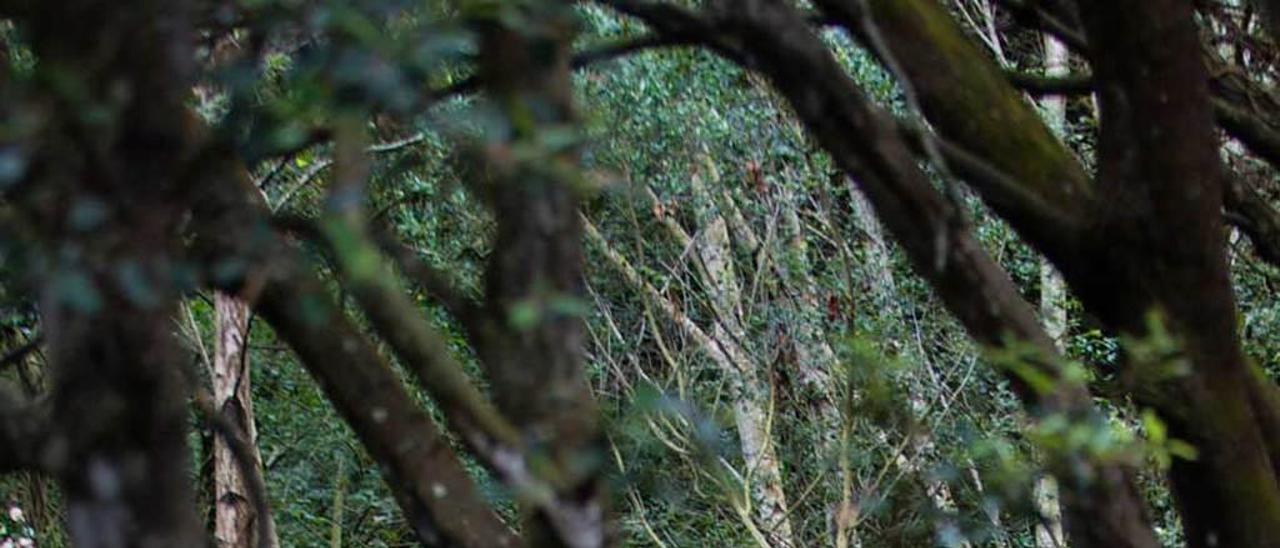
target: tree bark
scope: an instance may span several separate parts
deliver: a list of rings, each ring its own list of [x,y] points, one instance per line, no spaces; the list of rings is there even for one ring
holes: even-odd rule
[[[813,456],[804,468],[824,475],[834,473],[839,486],[839,499],[829,506],[828,514],[835,543],[850,546],[862,546],[860,538],[851,519],[841,519],[855,510],[852,471],[840,463],[856,448],[841,441],[844,422],[854,418],[842,416],[839,400],[837,375],[840,368],[839,360],[829,341],[828,331],[827,304],[819,294],[819,287],[813,276],[804,224],[800,216],[801,204],[791,186],[804,183],[795,179],[781,182],[773,194],[779,221],[780,245],[774,262],[778,277],[781,306],[788,320],[782,328],[794,352],[794,374],[801,382],[796,413],[801,414],[812,413],[812,427],[817,430]]]
[[[54,427],[51,435],[59,448],[55,465],[64,495],[68,533],[73,544],[86,547],[197,546],[202,541],[189,468],[187,387],[171,327],[181,289],[172,281],[187,181],[183,172],[192,149],[183,124],[191,77],[193,35],[189,18],[190,2],[150,0],[119,2],[76,0],[31,4],[25,22],[43,72],[64,75],[57,85],[43,90],[48,116],[41,121],[38,191],[19,197],[33,218],[43,220],[35,229],[51,253],[41,292],[41,317],[49,345]],[[84,223],[67,223],[86,206],[99,213]],[[84,112],[99,112],[104,123],[86,123]]]
[[[212,382],[215,408],[243,434],[253,462],[249,464],[261,471],[262,462],[257,443],[257,434],[254,417],[247,346],[249,310],[246,304],[233,296],[218,292],[214,295],[216,340],[212,362]],[[214,536],[219,545],[238,548],[249,548],[257,545],[258,527],[267,527],[270,544],[261,548],[274,548],[279,545],[272,514],[258,515],[258,508],[254,507],[249,489],[250,481],[241,473],[241,465],[231,447],[219,436],[214,439],[213,458],[214,502]]]
[[[1065,283],[1050,261],[1042,258],[1040,262],[1040,312],[1046,331],[1060,351],[1064,350],[1065,337],[1068,325]],[[1037,548],[1058,548],[1064,545],[1065,538],[1063,532],[1060,503],[1057,483],[1050,475],[1037,480],[1034,496],[1041,520],[1036,526],[1035,531]],[[1054,77],[1068,75],[1069,52],[1066,46],[1048,34],[1043,37],[1044,59],[1046,76]],[[1046,117],[1051,128],[1060,139],[1068,134],[1066,114],[1066,100],[1062,97],[1049,97],[1041,100],[1042,107],[1046,110]]]
[[[700,176],[695,175],[691,180],[699,229],[694,240],[694,245],[704,268],[704,284],[710,296],[711,307],[717,320],[712,331],[712,338],[725,349],[735,367],[724,372],[731,379],[730,388],[736,424],[751,485],[754,506],[763,529],[768,532],[772,543],[787,546],[795,544],[784,487],[782,467],[770,426],[773,422],[772,390],[758,364],[743,346],[749,340],[744,324],[742,290],[735,270],[728,231],[728,224],[709,194]]]
[[[1086,307],[1113,329],[1143,337],[1147,313],[1155,306],[1166,311],[1191,349],[1205,343],[1213,352],[1193,351],[1196,368],[1220,373],[1188,381],[1182,394],[1149,402],[1176,423],[1186,421],[1182,402],[1195,401],[1197,426],[1175,424],[1175,430],[1198,444],[1217,447],[1196,466],[1180,460],[1172,473],[1176,483],[1192,488],[1190,467],[1203,472],[1196,493],[1178,497],[1191,503],[1183,515],[1207,513],[1203,518],[1186,517],[1187,521],[1215,521],[1237,531],[1236,543],[1270,542],[1254,536],[1272,520],[1271,487],[1248,493],[1204,492],[1267,484],[1267,455],[1259,455],[1255,419],[1277,415],[1275,409],[1257,402],[1273,399],[1263,395],[1237,392],[1245,382],[1235,332],[1229,332],[1232,300],[1221,266],[1221,234],[1216,210],[1221,191],[1215,146],[1204,116],[1211,102],[1205,84],[1207,78],[1189,7],[1178,3],[1176,11],[1159,11],[1173,3],[1146,3],[1141,17],[1128,5],[1123,11],[1086,2],[1088,42],[1098,81],[1103,104],[1102,182],[1095,189],[1083,181],[1063,147],[1031,145],[1043,141],[1040,122],[996,123],[998,113],[1021,108],[991,75],[990,63],[973,51],[933,1],[875,2],[875,20],[914,86],[933,126],[1023,183],[1036,199],[1007,201],[1021,206],[1010,208],[999,189],[978,189],[993,207],[1058,266]],[[1080,216],[1081,204],[1101,204],[1082,218],[1092,225],[1056,237],[1042,233],[1040,216],[1019,211],[1047,198],[1072,217]],[[1241,512],[1227,510],[1226,501],[1254,498],[1253,511],[1267,517],[1244,525]],[[1001,152],[988,143],[1006,143],[1013,132],[1025,150]],[[1209,534],[1194,533],[1192,543],[1224,542],[1219,529]],[[951,100],[952,89],[986,90],[959,103]],[[1221,472],[1234,467],[1241,476],[1205,481],[1214,466]],[[959,113],[975,109],[989,116],[963,116]],[[996,107],[976,107],[974,100]],[[1160,55],[1181,47],[1177,55]]]
[[[1241,351],[1232,289],[1227,271],[1222,220],[1223,173],[1213,123],[1208,76],[1191,5],[1173,0],[1110,3],[1080,2],[1097,83],[1102,122],[1099,146],[1099,189],[1104,207],[1095,237],[1106,275],[1091,276],[1073,285],[1082,300],[1106,322],[1132,334],[1148,334],[1147,312],[1154,308],[1162,314],[1170,332],[1180,339],[1190,369],[1184,377],[1162,384],[1153,379],[1139,379],[1139,398],[1156,407],[1171,425],[1171,433],[1193,442],[1201,451],[1197,461],[1176,460],[1170,474],[1190,546],[1280,546],[1280,490],[1254,405],[1250,400],[1250,373]]]
[[[579,127],[571,83],[571,46],[575,30],[571,3],[558,0],[538,0],[526,4],[519,27],[496,19],[480,25],[480,79],[509,126],[497,142],[508,150],[525,148],[537,155],[536,161],[495,162],[488,167],[497,175],[487,182],[486,198],[497,222],[492,255],[486,270],[484,310],[492,342],[477,349],[499,407],[535,449],[555,464],[561,477],[553,484],[562,507],[570,507],[577,518],[571,527],[553,525],[547,512],[529,511],[526,532],[532,544],[560,544],[589,548],[613,543],[603,479],[605,445],[598,421],[598,411],[584,372],[585,345],[582,228],[579,210],[583,190],[576,177],[580,162],[578,146],[552,147],[544,144],[544,133]]]

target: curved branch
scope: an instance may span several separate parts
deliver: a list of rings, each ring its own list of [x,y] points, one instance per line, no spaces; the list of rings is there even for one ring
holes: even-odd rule
[[[400,272],[439,303],[448,313],[466,329],[474,345],[484,344],[483,328],[480,324],[481,305],[457,286],[452,276],[426,262],[411,248],[398,240],[388,228],[374,230],[373,238],[383,253],[392,259]]]
[[[866,193],[886,227],[894,234],[920,275],[929,281],[942,301],[978,342],[1002,348],[1012,339],[1035,348],[1048,358],[1034,365],[1039,373],[1058,380],[1049,394],[1029,390],[1015,374],[1012,380],[1031,411],[1082,417],[1094,415],[1084,386],[1061,377],[1053,344],[1005,272],[985,252],[965,225],[957,222],[948,205],[919,167],[894,120],[870,102],[800,17],[782,2],[745,1],[737,2],[734,12],[717,12],[715,22],[702,36],[707,45],[766,74],[803,123],[841,169],[851,175]],[[1092,539],[1107,539],[1090,545],[1156,547],[1157,543],[1144,515],[1143,504],[1132,489],[1130,473],[1122,466],[1093,462],[1090,472],[1093,482],[1087,485],[1072,479],[1080,471],[1064,465],[1055,468],[1069,488],[1064,498],[1075,521],[1089,524]],[[669,6],[662,11],[649,4],[610,0],[609,4],[621,5],[656,29],[707,26],[707,20]],[[993,77],[1004,83],[1003,75],[996,71]]]
[[[970,185],[981,192],[995,207],[1003,209],[1020,209],[1043,224],[1043,230],[1065,234],[1073,233],[1080,228],[1079,220],[1065,214],[1038,195],[1028,190],[1025,185],[1009,174],[958,144],[935,135],[934,140],[939,152],[953,171]],[[928,131],[915,125],[899,122],[899,129],[914,152],[923,159],[929,159],[923,146],[924,133]]]
[[[1227,133],[1241,142],[1252,152],[1273,166],[1280,168],[1280,132],[1261,118],[1251,114],[1243,108],[1236,106],[1222,98],[1214,98],[1213,103],[1215,117],[1218,123]]]
[[[694,42],[686,37],[662,35],[648,35],[633,39],[625,40],[591,49],[575,54],[571,60],[571,68],[577,70],[599,62],[602,62],[653,49],[689,45]],[[478,77],[472,76],[428,93],[434,103],[454,97],[468,95],[478,92],[481,83]]]
[[[1227,213],[1226,220],[1246,234],[1253,246],[1254,250],[1261,259],[1275,266],[1280,266],[1280,213],[1259,194],[1251,188],[1241,173],[1227,179],[1224,191],[1224,207]]]
[[[1061,42],[1078,51],[1084,51],[1088,49],[1087,41],[1083,33],[1079,30],[1078,15],[1075,11],[1070,0],[1049,2],[1056,5],[1056,10],[1046,9],[1045,2],[1034,0],[999,0],[1000,4],[1020,18],[1028,21],[1040,30],[1053,36]]]
[[[206,192],[195,201],[191,230],[195,258],[216,273],[229,263],[251,267],[208,280],[219,289],[243,296],[293,350],[374,459],[385,471],[387,484],[419,538],[424,542],[478,547],[516,543],[517,537],[486,503],[444,435],[406,392],[399,376],[344,313],[298,251],[271,230],[265,205],[240,164],[227,153],[206,163],[204,183],[196,186]]]
[[[1094,84],[1091,75],[1048,76],[1032,74],[1018,71],[1006,71],[1006,76],[1013,86],[1035,97],[1051,95],[1080,95],[1092,93]]]
[[[1235,77],[1228,71],[1223,71],[1213,82],[1212,91],[1214,96],[1211,101],[1216,124],[1230,136],[1240,141],[1252,153],[1275,168],[1280,168],[1280,132],[1268,119],[1259,103],[1276,104],[1268,93],[1251,81]],[[1280,266],[1280,213],[1259,194],[1253,190],[1240,174],[1234,174],[1226,183],[1224,190],[1224,206],[1228,222],[1242,230],[1249,239],[1260,258],[1274,265]],[[1007,70],[1006,75],[1014,86],[1032,95],[1078,95],[1092,93],[1095,85],[1092,75],[1085,74],[1062,77],[1043,76]]]
[[[940,136],[1008,175],[1000,185],[980,184],[990,179],[968,178],[979,195],[1020,234],[1052,260],[1059,263],[1079,252],[1080,222],[1092,208],[1092,184],[1083,166],[1047,125],[1039,113],[1009,81],[1006,74],[968,38],[946,10],[934,0],[819,0],[819,4],[862,42],[870,43],[868,28],[876,30],[897,63],[899,79],[909,81],[926,118]],[[1075,220],[1048,229],[1044,214],[1056,209],[1049,218]]]

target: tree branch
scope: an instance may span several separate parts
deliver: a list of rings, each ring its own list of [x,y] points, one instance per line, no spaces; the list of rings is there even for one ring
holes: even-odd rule
[[[1224,191],[1224,208],[1228,214],[1227,221],[1241,230],[1249,239],[1259,257],[1274,266],[1280,266],[1280,213],[1259,194],[1251,186],[1245,179],[1243,174],[1236,173],[1227,180]]]
[[[991,177],[974,177],[973,169],[967,178],[984,201],[1040,251],[1059,264],[1078,252],[1081,221],[1091,208],[1092,185],[1086,172],[1070,150],[1056,137],[1032,104],[1009,83],[1007,75],[969,39],[944,8],[934,0],[821,0],[817,3],[864,43],[872,40],[867,29],[874,29],[895,60],[899,79],[910,83],[924,116],[942,138],[959,149],[1005,174],[996,185]],[[1055,223],[1045,223],[1046,218],[1067,221]]]
[[[1280,170],[1280,132],[1261,118],[1251,114],[1243,108],[1238,107],[1221,98],[1214,98],[1213,103],[1215,117],[1218,123],[1228,134],[1237,139],[1256,155],[1274,167]]]
[[[456,320],[466,329],[474,345],[485,345],[484,336],[485,330],[481,324],[481,306],[474,298],[467,295],[455,282],[450,275],[423,260],[413,249],[399,241],[386,227],[375,231],[373,237],[382,251],[393,260],[399,271],[439,303]]]
[[[502,115],[517,128],[498,136],[491,145],[526,151],[526,160],[494,162],[492,154],[474,167],[489,171],[487,200],[496,221],[484,282],[484,316],[500,343],[477,348],[498,407],[519,429],[531,448],[540,451],[553,478],[545,478],[553,489],[554,505],[529,507],[527,532],[533,544],[596,546],[608,544],[609,519],[604,512],[606,496],[601,456],[605,449],[598,408],[585,374],[582,227],[577,213],[582,194],[579,183],[580,147],[549,146],[539,135],[580,125],[572,89],[572,41],[576,32],[569,3],[538,2],[519,26],[500,21],[481,29],[478,65],[485,92]]]
[[[1001,169],[956,143],[934,136],[939,151],[953,171],[973,187],[988,196],[992,204],[1003,209],[1020,209],[1026,211],[1027,215],[1039,219],[1047,231],[1057,231],[1063,233],[1072,233],[1080,229],[1080,220],[1065,215],[1063,211],[1049,204],[1041,197],[1028,190],[1025,185]],[[899,130],[915,153],[923,159],[928,159],[923,149],[924,132],[930,131],[915,125],[899,121]]]
[[[1018,16],[1029,21],[1040,30],[1049,34],[1061,42],[1078,51],[1085,51],[1089,48],[1084,34],[1080,31],[1076,13],[1068,15],[1062,13],[1072,9],[1071,2],[1053,2],[1060,6],[1057,14],[1044,8],[1043,2],[1032,0],[999,0],[1000,4]]]
[[[894,234],[918,272],[933,286],[941,300],[978,342],[1002,348],[1012,339],[1035,348],[1048,359],[1037,360],[1034,368],[1055,380],[1051,393],[1028,391],[1016,374],[1011,380],[1033,413],[1061,413],[1076,417],[1095,416],[1083,385],[1063,378],[1053,345],[1007,275],[983,250],[920,168],[894,120],[869,102],[824,45],[789,7],[780,2],[743,0],[730,12],[716,12],[706,20],[677,8],[613,0],[608,3],[639,17],[656,30],[700,28],[706,45],[767,75],[807,128],[842,170],[850,174],[866,193],[886,227]],[[1077,522],[1087,524],[1110,543],[1097,545],[1157,546],[1155,538],[1143,515],[1143,504],[1131,487],[1129,471],[1115,464],[1091,462],[1091,484],[1070,479],[1080,470],[1059,462],[1053,470],[1066,478],[1068,510]],[[1001,94],[1017,96],[1000,72],[982,68],[989,85],[1007,87]],[[1014,120],[1040,120],[1033,111],[1005,121],[1001,127],[1006,132]],[[948,84],[948,96],[966,88]],[[983,103],[978,112],[987,111],[991,103]],[[1076,183],[1085,183],[1082,170]],[[940,70],[935,62],[928,70]]]
[[[1023,91],[1036,97],[1052,95],[1080,95],[1092,93],[1094,84],[1091,75],[1048,76],[1032,74],[1024,72],[1010,70],[1005,73],[1012,85]]]
[[[687,38],[663,35],[647,35],[597,47],[575,54],[571,60],[571,69],[576,70],[598,63],[653,49],[688,45],[693,42]],[[440,102],[453,97],[469,95],[479,91],[481,82],[477,76],[472,76],[428,93],[433,102]]]
[[[1082,19],[1092,47],[1088,56],[1096,80],[1101,122],[1098,141],[1098,188],[1101,199],[1097,220],[1095,274],[1069,281],[1082,302],[1110,328],[1140,337],[1150,332],[1149,310],[1158,309],[1185,353],[1188,371],[1175,381],[1158,383],[1148,378],[1134,383],[1137,401],[1155,407],[1169,423],[1171,433],[1198,445],[1199,459],[1174,461],[1169,475],[1190,546],[1260,546],[1280,543],[1280,497],[1276,490],[1277,463],[1269,453],[1270,436],[1263,433],[1253,401],[1249,367],[1242,352],[1234,294],[1226,259],[1221,211],[1226,190],[1207,64],[1193,6],[1181,0],[1080,0]],[[1243,485],[1238,479],[1242,474],[1263,485]]]
[[[386,480],[408,521],[423,542],[481,547],[513,542],[517,537],[488,506],[445,438],[405,390],[398,376],[335,303],[325,285],[308,269],[302,255],[271,230],[265,205],[243,168],[229,153],[205,163],[203,193],[195,202],[191,230],[193,234],[192,256],[216,274],[208,281],[217,288],[244,297],[294,351],[368,451],[386,472]],[[249,266],[228,272],[219,266],[230,262]]]
[[[1227,134],[1243,143],[1249,151],[1275,168],[1280,168],[1280,132],[1267,116],[1267,112],[1280,112],[1280,106],[1270,93],[1251,80],[1225,69],[1219,69],[1217,77],[1213,78],[1211,90],[1214,96],[1211,100],[1215,121]],[[1244,231],[1260,258],[1280,267],[1280,213],[1260,195],[1250,188],[1248,183],[1236,174],[1225,184],[1224,207],[1229,222]],[[1092,75],[1083,74],[1065,77],[1051,77],[1008,71],[1007,75],[1014,86],[1032,95],[1075,95],[1093,93],[1095,84]],[[1266,103],[1274,108],[1265,109],[1259,103]]]
[[[7,367],[18,364],[30,354],[38,350],[44,341],[43,334],[40,334],[11,351],[0,359],[0,371],[4,371]]]

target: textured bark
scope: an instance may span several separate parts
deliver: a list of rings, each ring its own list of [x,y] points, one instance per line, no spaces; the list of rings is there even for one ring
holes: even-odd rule
[[[268,283],[258,301],[257,310],[292,347],[375,459],[386,467],[387,481],[412,527],[424,543],[472,546],[501,546],[514,544],[514,536],[482,499],[445,438],[410,398],[394,373],[353,325],[330,302],[322,283],[300,272]]]
[[[546,533],[567,544],[598,541],[602,526],[599,508],[590,503],[584,505],[579,493],[563,489],[574,482],[583,469],[534,470],[546,447],[542,442],[529,446],[519,431],[498,412],[472,381],[460,363],[453,358],[445,338],[433,329],[380,255],[380,251],[365,227],[362,198],[366,172],[363,119],[352,117],[336,133],[335,179],[326,213],[316,232],[322,232],[343,282],[377,332],[435,400],[449,422],[475,456],[550,526]],[[434,274],[426,281],[463,323],[474,316],[473,304],[460,297],[454,287]],[[477,326],[472,337],[482,355],[491,356],[501,352],[508,341],[485,329],[495,324]],[[557,463],[577,467],[578,462]],[[399,243],[387,242],[395,250]]]
[[[516,538],[483,500],[445,438],[410,398],[394,373],[350,322],[327,301],[327,293],[319,281],[301,273],[267,284],[256,307],[283,340],[289,343],[376,460],[385,465],[386,479],[413,529],[424,543],[469,546],[513,546]]]
[[[216,341],[212,361],[212,379],[215,408],[242,433],[253,461],[251,465],[261,473],[262,461],[257,446],[257,433],[254,419],[247,345],[249,311],[247,305],[235,297],[218,292],[214,296]],[[262,548],[273,548],[279,544],[275,534],[274,518],[270,515],[259,516],[248,491],[250,482],[241,472],[241,464],[225,440],[218,436],[214,441],[213,458],[214,502],[214,536],[220,546],[247,548],[257,545],[258,527],[267,527],[270,544]]]
[[[938,133],[1012,178],[1016,186],[991,185],[976,177],[967,178],[985,201],[1017,230],[1052,258],[1070,252],[1074,245],[1073,232],[1048,222],[1043,213],[1050,209],[1070,220],[1080,213],[1092,189],[1086,173],[1064,145],[1056,138],[1034,107],[1008,81],[1003,70],[980,51],[937,0],[868,0],[865,14],[858,6],[862,0],[823,0],[818,3],[843,25],[869,42],[865,34],[872,29],[879,34],[886,49],[880,56],[890,55],[901,77],[909,81],[924,116]]]
[[[1184,511],[1189,523],[1203,519],[1236,531],[1199,531],[1192,536],[1193,543],[1219,542],[1251,544],[1272,542],[1261,532],[1271,520],[1273,492],[1266,455],[1258,452],[1259,442],[1239,364],[1239,351],[1231,318],[1232,298],[1223,273],[1218,215],[1220,188],[1216,151],[1211,132],[1206,76],[1188,5],[1170,3],[1142,3],[1142,16],[1134,5],[1120,9],[1085,3],[1089,40],[1103,104],[1102,189],[1091,218],[1088,233],[1047,238],[1035,228],[1037,220],[1003,208],[988,192],[983,195],[1027,238],[1054,260],[1088,308],[1116,330],[1145,334],[1144,315],[1155,306],[1166,311],[1187,343],[1198,370],[1218,372],[1190,381],[1160,401],[1149,401],[1178,423],[1186,402],[1196,402],[1195,425],[1183,424],[1176,429],[1210,450],[1196,466],[1180,460],[1172,475],[1188,490],[1193,482],[1176,478],[1198,476],[1198,489],[1178,499],[1193,501]],[[982,124],[983,117],[959,118],[947,114],[949,90],[973,87],[991,79],[972,77],[981,73],[982,59],[970,52],[942,66],[968,66],[971,70],[936,70],[938,56],[952,58],[965,51],[952,39],[958,33],[946,30],[946,15],[930,2],[882,2],[874,14],[902,63],[915,86],[931,120],[943,135],[949,135],[1022,181],[1034,182],[1038,173],[1018,165],[1030,152],[1019,153],[1014,160],[983,148],[982,140],[1010,134],[1010,124]],[[1079,197],[1032,184],[1038,196],[1051,198],[1068,212],[1080,212]],[[1245,525],[1242,512],[1227,510],[1227,501],[1246,501],[1261,518]],[[1057,153],[1040,158],[1039,167],[1070,164],[1067,156]],[[1040,133],[1018,125],[1018,134],[1034,141]],[[931,113],[928,105],[931,92],[939,104]],[[1235,480],[1225,477],[1229,467],[1238,471]],[[1003,92],[994,88],[988,92],[993,100]],[[1222,476],[1206,481],[1215,467]]]
[[[486,274],[484,307],[494,343],[478,349],[499,409],[516,424],[533,449],[542,453],[555,464],[561,477],[554,483],[560,505],[573,507],[579,522],[571,527],[548,527],[551,515],[532,511],[526,533],[532,543],[595,547],[613,542],[606,514],[607,499],[602,479],[604,444],[598,422],[597,408],[584,375],[585,327],[581,309],[586,301],[583,286],[582,226],[579,211],[582,190],[575,179],[579,152],[575,146],[554,151],[543,143],[543,133],[577,127],[571,82],[570,47],[574,34],[574,22],[569,2],[542,0],[528,3],[518,28],[495,20],[480,27],[480,79],[511,127],[499,146],[537,150],[537,163],[525,161],[489,166],[496,172],[486,197],[498,225]]]
[[[189,2],[150,0],[122,2],[74,0],[31,4],[27,28],[43,69],[64,77],[44,93],[48,114],[41,127],[37,191],[20,196],[27,213],[42,222],[36,227],[45,249],[56,250],[41,290],[41,318],[48,341],[52,397],[53,438],[59,448],[57,465],[70,539],[77,547],[198,546],[203,536],[193,503],[187,433],[186,385],[181,375],[181,360],[170,330],[179,292],[171,278],[186,181],[182,175],[191,148],[183,124],[194,38],[188,19]],[[93,226],[68,226],[71,212],[89,203],[103,213]],[[96,111],[112,123],[86,125],[82,112]],[[81,292],[69,292],[64,282],[69,277],[80,282]]]
[[[1227,424],[1200,424],[1196,442],[1222,446],[1218,465],[1224,472],[1228,461],[1254,463],[1235,467],[1244,476],[1260,473],[1266,456],[1248,455],[1258,447],[1250,417],[1276,415],[1270,407],[1242,408],[1243,394],[1230,395],[1243,385],[1234,333],[1223,333],[1232,301],[1221,273],[1221,234],[1211,226],[1216,220],[1218,172],[1202,117],[1211,103],[1204,89],[1206,77],[1187,6],[1179,5],[1179,11],[1160,11],[1157,17],[1134,17],[1117,24],[1117,17],[1085,17],[1091,30],[1089,40],[1099,78],[1110,78],[1111,89],[1099,88],[1104,105],[1103,180],[1126,191],[1097,199],[1103,206],[1086,251],[1075,254],[1021,225],[1024,218],[1001,211],[1019,230],[1053,258],[1090,309],[1117,330],[1145,333],[1142,317],[1155,305],[1186,321],[1184,336],[1212,340],[1214,352],[1201,354],[1199,367],[1231,372],[1192,382],[1186,391],[1211,399],[1204,404],[1220,406],[1222,413],[1198,413],[1198,422],[1211,415]],[[916,5],[914,23],[899,25],[907,3],[886,3],[885,10],[876,10],[877,21],[898,45],[899,61],[916,66],[914,80],[924,103],[933,88],[942,108],[947,108],[946,91],[975,84],[968,71],[937,71],[918,50],[932,41],[933,55],[952,55],[961,50],[936,31],[945,20],[933,6]],[[978,151],[985,136],[1009,135],[1009,125],[983,125],[934,113],[929,116],[941,132]],[[1228,518],[1218,500],[1238,499],[1236,494],[1209,495],[1203,491],[1242,485],[1267,485],[1265,478],[1201,481],[1196,494],[1178,498],[1197,501],[1189,514],[1211,509],[1209,520]],[[982,156],[1024,181],[1036,176],[988,152]],[[1195,400],[1189,393],[1152,403],[1172,417],[1181,413],[1175,401]],[[1254,493],[1262,513],[1268,515],[1271,495]],[[1175,46],[1183,48],[1176,61],[1162,54]],[[1182,461],[1173,477],[1196,475],[1178,471],[1190,465]],[[1095,15],[1108,9],[1086,4]],[[966,55],[967,63],[978,63],[976,56]],[[1264,140],[1247,139],[1256,148]],[[1043,160],[1064,161],[1060,154]],[[1195,542],[1208,542],[1198,532]],[[1116,23],[1102,28],[1099,21]],[[1223,125],[1234,128],[1231,117]],[[1163,70],[1163,77],[1149,77]],[[1187,244],[1188,237],[1201,243]]]
[[[1213,111],[1218,124],[1227,134],[1246,146],[1254,155],[1274,166],[1280,165],[1280,101],[1273,90],[1226,64],[1205,47],[1203,58],[1209,68]],[[1229,221],[1249,237],[1258,256],[1273,264],[1280,264],[1280,213],[1256,190],[1267,182],[1253,173],[1241,170],[1232,173],[1223,190],[1223,205]],[[1268,381],[1250,383],[1250,399],[1267,443],[1273,467],[1280,474],[1280,435],[1280,400],[1275,383]],[[1069,79],[1086,85],[1074,85],[1056,91],[1060,93],[1092,92],[1096,86],[1091,77]],[[1083,35],[1074,35],[1073,39],[1083,48],[1087,45]],[[1063,4],[1074,9],[1075,2],[1064,0]],[[1078,17],[1073,19],[1072,28],[1079,26]]]
[[[1148,399],[1172,425],[1171,432],[1192,442],[1201,450],[1198,461],[1176,461],[1170,475],[1190,546],[1280,546],[1280,491],[1250,397],[1250,375],[1240,348],[1232,290],[1227,272],[1221,211],[1223,183],[1206,70],[1191,5],[1173,0],[1079,3],[1092,50],[1105,53],[1091,56],[1098,85],[1102,125],[1099,147],[1099,187],[1104,206],[1096,235],[1101,262],[1109,273],[1072,283],[1083,301],[1106,322],[1132,333],[1145,333],[1144,316],[1153,307],[1163,312],[1169,330],[1182,341],[1191,372],[1168,386],[1144,386],[1157,392]]]
[[[1103,104],[1102,186],[1108,191],[1082,203],[1096,202],[1086,232],[1048,238],[1034,226],[1039,220],[1003,208],[989,191],[983,196],[1028,239],[1053,259],[1088,308],[1114,329],[1142,335],[1146,313],[1155,306],[1169,313],[1196,358],[1197,369],[1220,373],[1192,380],[1162,401],[1148,401],[1176,421],[1189,400],[1198,410],[1194,423],[1176,428],[1200,444],[1217,447],[1198,466],[1179,461],[1173,473],[1175,484],[1178,477],[1201,477],[1196,493],[1178,498],[1196,502],[1183,515],[1209,510],[1208,521],[1236,522],[1238,543],[1265,541],[1253,536],[1271,517],[1243,525],[1243,513],[1225,510],[1225,500],[1255,499],[1252,507],[1263,516],[1271,516],[1271,487],[1241,489],[1239,485],[1268,486],[1266,454],[1256,454],[1259,443],[1251,415],[1275,414],[1271,408],[1249,409],[1239,364],[1239,350],[1230,320],[1231,296],[1221,266],[1221,232],[1218,227],[1219,168],[1210,128],[1205,127],[1210,101],[1200,49],[1187,5],[1142,3],[1147,12],[1137,17],[1133,5],[1121,10],[1085,2],[1091,50],[1098,80]],[[874,15],[917,90],[934,126],[1020,180],[1034,184],[1038,174],[1019,165],[1029,152],[1010,157],[984,148],[983,140],[1014,134],[1037,141],[1041,132],[1007,124],[983,124],[984,117],[959,118],[946,112],[950,90],[984,85],[981,58],[958,47],[945,15],[933,2],[881,2]],[[1073,216],[1080,211],[1080,195],[1055,193],[1055,188],[1029,184],[1040,198],[1049,197]],[[1039,167],[1070,165],[1069,157],[1057,153],[1040,157]],[[1203,480],[1212,468],[1238,470],[1236,479]],[[1000,89],[987,91],[996,105],[1006,105]],[[953,59],[947,63],[927,62],[932,57]],[[936,70],[940,67],[968,66],[966,70]],[[1193,542],[1208,542],[1209,537],[1196,534]],[[931,111],[928,105],[931,94],[939,104]],[[1079,170],[1063,169],[1053,171],[1068,175]]]
[[[316,232],[322,232],[343,283],[378,334],[435,400],[452,426],[482,461],[506,480],[514,480],[497,453],[510,452],[519,454],[522,450],[518,432],[499,414],[475,385],[460,363],[455,360],[445,338],[432,327],[385,260],[367,229],[363,209],[363,188],[368,175],[366,170],[363,119],[352,117],[337,132],[335,171],[336,179],[331,187],[329,204]],[[435,291],[453,294],[453,286],[441,285]],[[516,491],[528,486],[511,485]],[[454,300],[446,295],[444,301]]]
[[[779,231],[781,247],[778,251],[779,260],[775,260],[781,291],[786,297],[785,308],[793,319],[790,341],[796,352],[796,373],[818,416],[819,426],[826,434],[819,449],[831,456],[839,430],[839,422],[833,375],[837,366],[837,358],[828,341],[824,319],[824,305],[818,293],[819,286],[813,278],[804,226],[800,218],[797,197],[787,190],[780,190],[775,202],[780,222]]]
[[[730,380],[730,390],[735,419],[753,497],[753,504],[762,527],[769,534],[771,543],[786,546],[795,544],[784,487],[783,473],[770,426],[773,422],[771,389],[757,360],[753,360],[743,347],[749,339],[744,324],[742,292],[734,265],[727,224],[699,176],[690,180],[695,196],[696,217],[700,226],[693,243],[704,268],[704,284],[708,291],[716,320],[711,337],[723,348],[734,366],[724,372]]]

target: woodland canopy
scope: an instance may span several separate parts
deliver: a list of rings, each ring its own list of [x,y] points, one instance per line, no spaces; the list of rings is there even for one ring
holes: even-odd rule
[[[0,546],[653,546],[1280,547],[1280,54],[1280,1],[1243,0],[0,0],[0,511]]]

